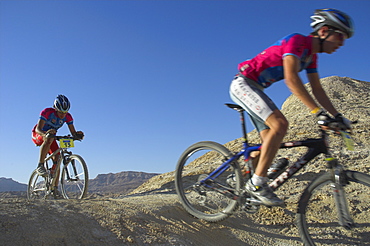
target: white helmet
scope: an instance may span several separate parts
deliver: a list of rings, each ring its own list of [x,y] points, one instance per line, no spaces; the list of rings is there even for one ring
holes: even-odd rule
[[[311,16],[312,22],[311,24],[310,24],[313,29],[313,32],[317,32],[322,26],[329,26],[341,31],[347,34],[348,38],[352,37],[354,34],[354,26],[352,21],[350,17],[344,13],[338,10],[326,8],[327,9],[319,9],[315,10],[314,14],[315,15]]]
[[[70,103],[67,97],[63,95],[58,95],[55,100],[54,103],[54,108],[58,111],[62,112],[63,113],[67,113],[69,111],[70,107]]]

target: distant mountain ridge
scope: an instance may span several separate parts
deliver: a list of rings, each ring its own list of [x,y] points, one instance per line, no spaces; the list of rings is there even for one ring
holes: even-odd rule
[[[23,184],[13,180],[12,178],[8,178],[0,177],[0,192],[21,191],[26,191],[27,189],[27,185],[25,184]]]
[[[126,171],[118,173],[100,174],[94,179],[89,181],[89,193],[112,193],[125,194],[137,188],[143,183],[153,177],[159,175],[156,173],[150,173],[130,171]]]
[[[125,194],[133,190],[149,179],[159,174],[156,173],[150,173],[130,171],[125,171],[117,173],[100,174],[95,178],[89,180],[89,187],[88,189],[90,193],[101,193],[105,194],[108,193],[112,193]],[[23,184],[16,181],[11,178],[0,177],[0,192],[23,192],[27,190],[27,184]]]

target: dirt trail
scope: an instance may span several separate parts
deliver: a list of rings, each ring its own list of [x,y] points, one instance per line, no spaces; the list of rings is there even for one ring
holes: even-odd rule
[[[230,244],[237,245],[301,245],[300,240],[296,234],[295,226],[290,222],[270,222],[276,216],[267,211],[262,211],[265,215],[265,220],[260,222],[242,212],[236,214],[227,220],[219,223],[208,223],[192,217],[185,212],[180,205],[175,194],[158,192],[151,194],[127,196],[119,199],[108,198],[88,199],[80,201],[66,200],[28,201],[24,198],[0,198],[0,245],[226,245]],[[277,213],[282,209],[276,208]]]

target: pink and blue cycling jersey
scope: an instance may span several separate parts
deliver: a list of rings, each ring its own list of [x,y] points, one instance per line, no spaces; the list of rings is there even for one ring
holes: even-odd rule
[[[317,55],[312,53],[312,36],[306,36],[295,33],[283,38],[271,46],[269,47],[252,59],[243,62],[238,65],[239,72],[246,77],[255,81],[260,85],[265,88],[269,87],[274,82],[284,79],[283,58],[288,55],[296,56],[300,62],[300,71],[305,69],[307,73],[317,73]]]
[[[64,123],[67,123],[67,125],[73,124],[73,119],[70,113],[67,113],[65,117],[62,119],[57,116],[57,113],[55,109],[53,108],[46,108],[41,112],[40,119],[44,120],[45,122],[45,124],[42,130],[44,131],[48,131],[49,129],[53,129],[57,130],[61,127],[62,127]]]

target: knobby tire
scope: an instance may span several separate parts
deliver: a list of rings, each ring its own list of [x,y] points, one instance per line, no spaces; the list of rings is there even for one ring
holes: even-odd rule
[[[323,174],[313,181],[306,189],[300,198],[297,216],[297,223],[300,235],[305,245],[351,245],[370,245],[370,215],[368,197],[370,193],[370,176],[366,174],[354,171],[344,171],[349,183],[343,187],[348,206],[349,212],[354,223],[353,227],[349,229],[339,225],[339,221],[336,202],[333,196],[333,181],[333,175],[330,173]]]
[[[187,212],[196,217],[211,222],[217,222],[225,219],[231,215],[238,207],[238,201],[224,195],[219,191],[224,191],[232,194],[226,190],[232,191],[236,195],[240,194],[240,190],[242,183],[242,177],[239,165],[236,161],[223,173],[208,185],[210,186],[200,185],[199,181],[204,179],[204,178],[232,156],[232,154],[227,148],[220,144],[208,141],[195,143],[185,150],[180,157],[176,167],[175,180],[175,185],[178,196],[181,203]],[[234,188],[227,184],[226,179],[232,173],[235,178],[235,183]],[[210,188],[215,187],[216,189]]]
[[[36,170],[34,170],[31,175],[28,183],[27,192],[27,198],[30,200],[41,199],[45,199],[46,197],[47,191],[46,182],[45,178],[39,175],[38,174]]]
[[[62,194],[65,199],[81,199],[85,197],[87,193],[88,185],[88,171],[87,166],[83,158],[78,155],[73,154],[67,157],[67,164],[62,164],[61,185]]]

